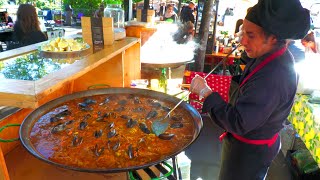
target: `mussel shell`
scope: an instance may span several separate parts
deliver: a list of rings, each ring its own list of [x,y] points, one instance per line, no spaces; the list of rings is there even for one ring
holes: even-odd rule
[[[109,123],[107,127],[110,129],[111,129],[115,126],[114,122],[110,122],[112,123]]]
[[[82,121],[81,123],[80,121],[79,128],[78,129],[82,130],[86,128],[88,124],[86,121]]]
[[[64,110],[60,112],[61,113],[56,114],[52,117],[50,119],[51,124],[52,122],[56,122],[60,120],[64,117],[69,115],[72,113],[67,109]]]
[[[83,142],[83,138],[78,136],[79,135],[74,135],[72,140],[72,144],[73,146],[77,146],[81,144]]]
[[[164,111],[168,112],[172,109],[171,108],[164,106],[161,107]]]
[[[115,151],[119,149],[120,145],[120,141],[117,141],[113,147],[112,150]]]
[[[91,98],[86,98],[84,101],[84,103],[88,105],[97,103],[96,100],[90,99]]]
[[[104,117],[102,116],[98,116],[96,119],[97,122],[101,122],[104,121]]]
[[[67,125],[72,124],[74,121],[75,120],[71,120],[64,123]]]
[[[175,135],[176,134],[163,133],[164,134],[160,134],[158,137],[163,140],[171,140]]]
[[[157,116],[158,114],[158,112],[154,110],[152,110],[147,114],[146,119],[148,120]]]
[[[134,97],[134,104],[140,104],[141,102],[139,98],[140,97]]]
[[[151,132],[148,128],[146,124],[144,123],[139,123],[139,127],[142,131],[143,132],[146,134],[150,134]]]
[[[103,133],[103,132],[100,128],[99,132],[97,129],[94,133],[94,136],[97,138],[101,137]]]
[[[102,116],[105,118],[112,118],[110,117],[115,118],[116,118],[116,114],[113,112],[108,112],[110,113],[106,113]]]
[[[97,144],[96,143],[94,150],[94,154],[98,157],[104,152],[104,147],[99,148]]]
[[[133,127],[138,123],[137,120],[134,120],[130,118],[127,122],[126,126],[128,127],[126,128],[132,128]]]
[[[51,133],[53,133],[53,134],[64,130],[66,127],[65,123],[60,123],[56,125],[52,128]]]
[[[132,145],[130,144],[128,148],[128,155],[130,159],[134,158],[134,154]]]
[[[182,128],[183,127],[183,123],[179,122],[175,122],[171,124],[170,127],[175,129],[178,128]]]
[[[114,137],[116,135],[116,131],[117,130],[113,129],[109,132],[108,131],[107,137],[110,138]]]

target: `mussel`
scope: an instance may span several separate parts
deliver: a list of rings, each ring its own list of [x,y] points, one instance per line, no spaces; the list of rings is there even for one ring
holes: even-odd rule
[[[151,132],[148,128],[146,124],[144,123],[139,123],[139,127],[142,131],[143,132],[147,134],[150,134]]]
[[[75,120],[70,120],[64,123],[67,125],[72,124],[74,121]]]
[[[109,132],[108,131],[107,137],[110,138],[114,137],[116,135],[116,131],[117,130],[113,129]]]
[[[91,98],[86,98],[84,101],[85,104],[89,104],[88,105],[97,103],[96,100],[90,99]]]
[[[183,123],[179,122],[175,122],[171,124],[170,127],[175,129],[178,128],[182,128],[183,127]]]
[[[113,127],[115,126],[114,122],[112,122],[108,124],[107,127],[109,129],[115,128]]]
[[[147,114],[146,119],[148,120],[157,116],[158,114],[158,112],[154,110],[151,111]]]
[[[130,144],[128,148],[128,155],[130,159],[134,158],[134,154],[132,145]]]
[[[52,118],[51,116],[50,121],[51,123],[56,122],[59,120],[63,119],[64,117],[69,115],[72,113],[67,109],[66,109],[62,111],[57,114],[55,114]]]
[[[83,142],[83,138],[78,136],[79,135],[73,135],[72,144],[73,146],[77,146],[81,144]]]
[[[82,130],[86,128],[88,124],[86,121],[81,121],[83,122],[80,122],[78,129]]]
[[[112,96],[105,98],[105,99],[102,103],[98,104],[101,106],[110,102],[112,98]]]
[[[117,113],[111,112],[107,113],[106,112],[103,116],[103,117],[108,119],[109,118],[116,118],[117,117],[116,114]]]
[[[57,133],[64,130],[66,127],[65,123],[60,123],[56,125],[52,128],[51,133],[54,133],[52,134]]]
[[[135,104],[140,104],[141,102],[139,98],[140,97],[134,97],[134,101],[133,99],[134,103]]]
[[[164,106],[160,107],[163,108],[161,109],[167,112],[168,112],[172,109],[171,108]]]
[[[113,147],[112,148],[113,151],[115,151],[119,149],[120,145],[120,141],[117,141]]]
[[[172,134],[170,133],[171,134],[167,133],[162,133],[164,134],[160,134],[158,137],[161,139],[166,140],[171,140],[175,135],[176,134]]]
[[[130,118],[127,122],[126,126],[128,127],[126,128],[132,128],[133,127],[138,123],[137,120],[134,120]]]
[[[101,137],[103,133],[103,132],[100,128],[99,132],[97,129],[94,133],[94,136],[97,138]]]
[[[104,147],[99,148],[97,144],[96,144],[94,149],[94,153],[98,158],[101,154],[102,156],[102,154],[104,151]]]

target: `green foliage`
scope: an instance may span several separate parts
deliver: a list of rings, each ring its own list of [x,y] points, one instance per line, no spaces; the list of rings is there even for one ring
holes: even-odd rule
[[[5,5],[7,1],[8,0],[0,0],[0,6]]]
[[[54,71],[61,69],[61,65],[58,63],[53,62],[51,59],[41,58],[38,53],[32,53],[32,54],[16,58],[14,61],[7,62],[9,63],[5,65],[2,62],[1,68],[1,72],[4,76],[5,78],[10,79],[31,80],[37,80]]]
[[[108,4],[123,4],[123,0],[103,0],[103,2],[105,5]]]
[[[67,5],[71,5],[74,14],[77,15],[78,13],[82,13],[86,16],[93,16],[94,12],[99,9],[100,3],[103,1],[99,0],[63,0],[63,7],[65,7]]]

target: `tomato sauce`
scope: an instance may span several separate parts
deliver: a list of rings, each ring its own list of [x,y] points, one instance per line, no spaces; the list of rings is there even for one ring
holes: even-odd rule
[[[107,169],[128,168],[148,164],[168,157],[187,146],[193,139],[195,132],[195,125],[190,113],[181,107],[179,107],[171,113],[170,126],[164,136],[164,138],[160,138],[151,132],[151,122],[165,116],[174,105],[169,102],[164,102],[143,95],[123,94],[115,94],[97,95],[84,98],[75,99],[64,103],[47,112],[36,121],[30,133],[30,139],[36,150],[44,157],[54,162],[65,165],[77,168],[96,169]]]

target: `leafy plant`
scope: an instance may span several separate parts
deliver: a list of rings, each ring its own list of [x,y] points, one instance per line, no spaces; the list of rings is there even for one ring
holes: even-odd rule
[[[0,6],[4,5],[5,3],[6,5],[7,0],[0,0]]]
[[[58,63],[52,61],[51,59],[41,58],[38,53],[32,53],[32,54],[20,57],[6,63],[2,65],[1,73],[3,74],[5,78],[9,79],[30,80],[35,80],[39,79],[52,72],[61,69],[61,65]]]

